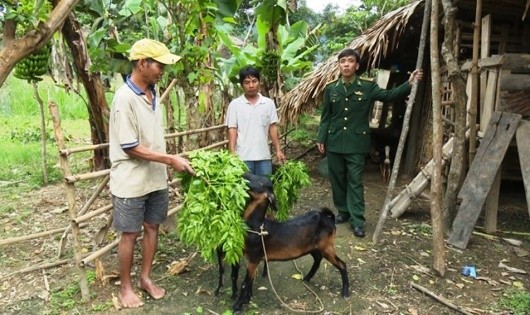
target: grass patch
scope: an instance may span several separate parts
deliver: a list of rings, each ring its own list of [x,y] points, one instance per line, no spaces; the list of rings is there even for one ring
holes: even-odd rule
[[[293,131],[290,132],[288,138],[292,141],[298,142],[300,146],[308,147],[314,145],[320,120],[319,116],[310,114],[302,114],[300,117],[300,122]]]
[[[35,97],[33,85],[24,80],[18,79],[11,75],[4,83],[0,92],[0,114],[8,116],[28,116],[39,117],[39,107]],[[48,114],[47,106],[50,101],[54,101],[58,106],[62,119],[88,119],[88,115],[86,102],[87,98],[82,87],[79,94],[72,91],[66,92],[64,88],[56,85],[50,77],[46,76],[37,85],[38,92],[44,103],[45,109],[45,114]]]
[[[522,289],[511,288],[506,291],[501,298],[498,303],[497,308],[510,311],[510,314],[519,315],[530,315],[530,293]]]

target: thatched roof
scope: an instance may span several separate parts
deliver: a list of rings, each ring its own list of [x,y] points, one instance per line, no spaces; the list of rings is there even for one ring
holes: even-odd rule
[[[409,22],[409,20],[414,13],[423,14],[423,0],[419,0],[388,13],[350,44],[349,48],[358,50],[361,55],[361,65],[365,65],[363,70],[377,68],[380,62],[392,51],[396,49],[400,43],[400,39]],[[316,107],[326,85],[330,82],[338,78],[339,74],[337,55],[333,55],[317,68],[310,73],[307,78],[300,83],[293,89],[284,95],[281,101],[281,105],[279,111],[282,123],[297,122],[299,115],[307,109]]]

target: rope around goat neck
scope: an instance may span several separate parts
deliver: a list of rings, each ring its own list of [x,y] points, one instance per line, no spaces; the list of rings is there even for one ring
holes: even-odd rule
[[[319,302],[321,307],[319,310],[311,311],[304,310],[300,309],[295,309],[291,307],[282,300],[276,291],[272,281],[269,269],[268,263],[268,259],[265,246],[264,239],[264,235],[268,235],[268,232],[264,230],[264,226],[263,223],[260,227],[260,231],[258,232],[250,230],[250,232],[254,233],[260,236],[264,253],[265,263],[267,271],[267,275],[272,289],[277,298],[281,303],[285,307],[294,312],[301,313],[320,313],[324,311],[323,303],[319,296],[306,284],[302,282],[305,287],[314,295]]]

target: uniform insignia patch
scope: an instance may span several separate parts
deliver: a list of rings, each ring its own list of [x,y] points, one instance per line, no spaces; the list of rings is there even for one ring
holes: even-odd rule
[[[356,91],[353,93],[360,96],[363,95],[363,92],[359,91]]]

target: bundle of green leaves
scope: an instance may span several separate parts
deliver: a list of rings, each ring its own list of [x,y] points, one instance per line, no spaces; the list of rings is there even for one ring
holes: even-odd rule
[[[287,219],[292,208],[299,199],[300,193],[302,188],[310,184],[310,179],[307,167],[302,161],[288,161],[280,166],[272,176],[273,188],[278,206],[278,211],[276,214],[276,219],[282,221]]]
[[[243,255],[244,239],[247,232],[247,227],[242,216],[249,195],[247,181],[242,177],[249,169],[238,157],[224,150],[222,151],[198,151],[190,153],[189,158],[197,176],[183,174],[181,184],[186,195],[184,201],[184,207],[178,214],[178,229],[181,241],[187,244],[196,246],[200,251],[203,258],[211,263],[215,262],[217,249],[221,248],[225,255],[225,261],[231,264],[237,263]],[[279,167],[271,179],[273,183],[273,188],[278,204],[278,212],[275,217],[279,220],[285,220],[293,206],[298,200],[301,188],[310,184],[307,167],[302,162],[290,161]]]
[[[242,213],[248,196],[247,189],[247,184],[242,175],[249,169],[237,156],[231,154],[227,151],[198,151],[189,154],[189,158],[197,176],[192,176],[188,174],[183,175],[181,183],[186,194],[183,207],[178,216],[178,229],[181,240],[185,243],[197,246],[205,260],[214,262],[216,257],[216,249],[221,247],[225,254],[225,260],[232,265],[239,261],[243,254],[244,240],[246,233],[246,225],[242,217]]]

